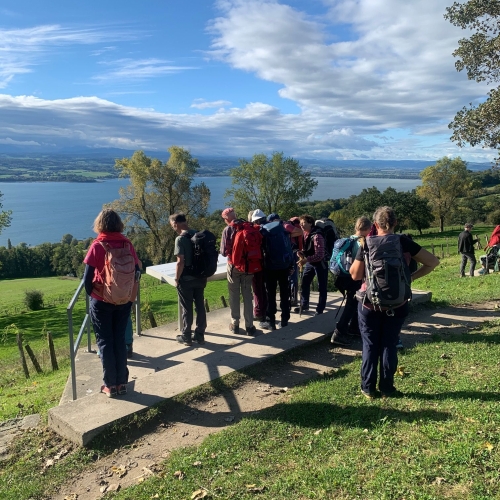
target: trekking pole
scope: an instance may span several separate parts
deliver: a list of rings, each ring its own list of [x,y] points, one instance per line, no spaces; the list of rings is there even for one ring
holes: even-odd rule
[[[299,265],[299,282],[298,287],[300,291],[299,313],[299,317],[301,317],[303,304],[302,299],[302,295],[301,291],[303,274],[303,266]]]

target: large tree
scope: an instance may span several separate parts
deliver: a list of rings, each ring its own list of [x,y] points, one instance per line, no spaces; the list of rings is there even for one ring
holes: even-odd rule
[[[198,161],[192,157],[189,151],[177,146],[173,146],[168,149],[171,157],[164,163],[157,159],[153,159],[145,155],[144,151],[136,151],[131,158],[124,158],[116,161],[115,166],[120,172],[120,177],[130,177],[130,185],[120,189],[120,199],[113,202],[110,206],[125,216],[125,222],[131,223],[148,230],[148,250],[154,263],[167,262],[172,259],[173,251],[173,245],[176,235],[171,228],[168,217],[175,212],[184,212],[191,222],[206,215],[211,192],[204,183],[194,184],[194,177],[199,167]]]
[[[454,2],[452,6],[447,8],[445,16],[453,25],[472,31],[471,37],[459,39],[458,48],[452,53],[457,59],[455,65],[458,72],[466,69],[468,78],[480,82],[494,83],[500,81],[500,0],[470,0],[462,3]],[[500,145],[500,91],[498,87],[488,92],[488,99],[476,106],[470,104],[458,112],[449,126],[453,131],[452,140],[458,143],[460,147],[468,143],[472,146],[480,145],[484,147],[498,149]],[[500,155],[496,162],[500,162]]]
[[[467,168],[466,164],[459,156],[453,159],[446,157],[439,159],[435,164],[424,169],[420,174],[422,181],[422,185],[417,188],[417,194],[422,197],[427,199],[435,216],[439,220],[440,226],[440,231],[444,232],[444,222],[453,212],[457,205],[457,199],[462,197],[469,196],[475,187],[475,182]]]
[[[309,172],[303,171],[298,161],[290,157],[284,157],[283,152],[276,152],[270,157],[264,154],[255,154],[251,161],[240,159],[238,167],[231,169],[230,174],[232,178],[232,187],[226,191],[226,197],[231,198],[231,203],[243,218],[251,210],[259,208],[267,214],[272,213],[278,213],[282,217],[288,217],[298,214],[298,202],[310,198],[318,182],[314,180]]]
[[[2,230],[10,226],[11,221],[11,217],[12,211],[1,211],[2,207],[2,203],[0,202],[0,232],[1,234]],[[4,194],[0,193],[0,199],[1,201],[1,199],[3,195]]]

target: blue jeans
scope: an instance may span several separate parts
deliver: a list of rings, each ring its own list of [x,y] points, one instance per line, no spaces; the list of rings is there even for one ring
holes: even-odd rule
[[[125,333],[128,321],[130,317],[132,302],[122,305],[115,305],[90,297],[90,316],[96,337],[98,347],[103,368],[103,378],[104,384],[109,387],[128,383],[127,353],[125,339]]]
[[[207,278],[198,278],[187,280],[181,278],[177,288],[178,295],[181,307],[182,321],[182,336],[187,340],[192,339],[192,325],[194,317],[193,312],[193,303],[196,311],[196,322],[195,335],[203,337],[207,326],[205,306],[204,303],[204,292],[207,282]]]
[[[394,316],[388,316],[386,311],[375,311],[364,307],[359,302],[358,307],[358,319],[363,343],[361,375],[361,387],[363,391],[372,393],[376,390],[377,380],[377,371],[380,365],[379,389],[382,393],[389,394],[395,391],[394,382],[394,375],[396,371],[398,362],[396,347],[403,323],[408,313],[408,303],[394,310]]]
[[[328,271],[326,263],[322,262],[312,264],[308,262],[304,267],[303,272],[301,288],[301,299],[302,309],[309,308],[310,287],[315,275],[316,277],[317,275],[319,296],[316,312],[321,313],[323,312],[326,306],[327,294],[327,289]]]

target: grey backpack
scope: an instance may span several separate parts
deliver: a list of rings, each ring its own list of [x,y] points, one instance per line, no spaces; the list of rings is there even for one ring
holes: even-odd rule
[[[384,310],[391,310],[405,303],[411,296],[411,277],[409,268],[404,256],[399,235],[391,234],[380,236],[366,237],[367,252],[365,248],[365,282],[357,294],[358,300],[362,301],[369,300],[375,309]]]

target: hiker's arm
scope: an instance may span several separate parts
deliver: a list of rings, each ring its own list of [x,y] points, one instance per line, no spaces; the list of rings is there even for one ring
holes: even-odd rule
[[[184,254],[179,254],[181,255],[177,255],[176,273],[175,278],[176,284],[177,286],[181,276],[184,269],[185,261]]]
[[[349,272],[353,280],[356,281],[363,279],[365,272],[365,264],[363,260],[354,260],[349,270]]]
[[[412,256],[413,259],[422,265],[411,275],[412,281],[413,281],[426,275],[433,271],[435,267],[439,264],[439,259],[434,255],[428,251],[423,248],[422,247],[416,255]]]
[[[95,268],[94,267],[87,264],[86,264],[84,272],[83,281],[84,279],[84,284],[87,295],[91,295],[93,288],[93,281]]]

